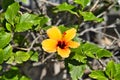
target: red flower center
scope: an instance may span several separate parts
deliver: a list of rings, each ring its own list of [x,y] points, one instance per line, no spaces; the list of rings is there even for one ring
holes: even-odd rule
[[[63,49],[67,46],[66,45],[65,41],[58,41],[57,47],[58,46],[62,49]]]

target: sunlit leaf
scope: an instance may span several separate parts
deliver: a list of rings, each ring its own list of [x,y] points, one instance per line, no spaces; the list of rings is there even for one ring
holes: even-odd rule
[[[30,58],[30,54],[26,53],[28,52],[19,51],[17,53],[16,51],[15,58],[15,62],[17,63],[21,63],[28,60]]]
[[[71,5],[66,3],[67,2],[63,3],[56,7],[58,9],[54,11],[56,12],[61,11],[65,11],[70,10],[74,8],[75,7]]]
[[[19,79],[22,80],[31,80],[31,79],[25,76],[23,76]]]
[[[85,8],[88,4],[90,1],[91,0],[74,0],[75,3],[82,5],[83,8]]]
[[[26,22],[23,22],[18,24],[17,23],[15,31],[18,32],[22,32],[32,28],[32,25],[34,24]]]
[[[6,23],[6,29],[11,32],[12,32],[11,27],[12,26],[8,23]]]
[[[91,12],[85,12],[79,11],[79,12],[83,17],[84,21],[95,21],[99,22],[103,21],[103,18],[98,18]]]
[[[8,60],[12,55],[12,46],[10,45],[4,48],[4,60]]]
[[[34,25],[36,25],[40,23],[40,19],[37,15],[26,13],[22,15],[21,16],[20,21],[16,26],[16,27],[15,31],[18,32],[22,32],[33,28],[31,27]]]
[[[109,61],[111,62],[107,62],[109,63],[107,64],[105,72],[110,79],[113,79],[116,73],[115,64],[113,61]]]
[[[10,34],[12,33],[9,33],[1,31],[0,34],[0,48],[4,48],[11,40],[12,35]]]
[[[36,61],[37,62],[38,61],[38,57],[39,57],[37,52],[29,52],[30,56],[31,54],[30,60],[32,61]]]
[[[63,3],[56,7],[56,10],[55,8],[54,12],[67,11],[73,14],[78,15],[77,12],[72,11],[73,8],[74,10],[75,6],[68,4],[66,2],[64,3]]]
[[[119,80],[120,78],[120,62],[119,64],[115,64],[116,72],[115,76],[115,80]]]
[[[13,63],[15,59],[15,58],[13,53],[12,55],[8,60],[6,63],[10,64],[14,64]]]
[[[10,5],[9,5],[5,13],[5,19],[10,23],[13,25],[14,24],[14,20],[16,16],[18,11],[19,11],[20,8],[19,3],[14,3]]]
[[[4,53],[2,49],[0,49],[0,64],[2,64],[4,60]]]
[[[101,80],[108,80],[108,77],[107,79],[103,71],[97,70],[93,71],[92,72],[89,76],[94,79]]]
[[[0,64],[0,72],[2,70],[2,66]]]

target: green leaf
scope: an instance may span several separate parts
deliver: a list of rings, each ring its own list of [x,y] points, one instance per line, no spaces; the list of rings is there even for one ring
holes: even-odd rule
[[[116,72],[115,76],[115,80],[119,80],[120,78],[120,62],[119,64],[115,64]]]
[[[30,59],[31,61],[35,61],[38,62],[38,53],[36,52],[34,53],[32,52],[28,53],[31,55]]]
[[[61,25],[57,28],[59,28],[62,33],[63,33],[67,30],[70,29],[64,26],[65,25]]]
[[[11,64],[13,64],[15,59],[14,54],[12,54],[12,55],[8,60],[6,63]]]
[[[12,46],[10,45],[4,48],[4,60],[8,60],[12,55]]]
[[[16,51],[15,58],[15,62],[17,63],[21,63],[28,60],[30,58],[30,54],[26,53],[28,52],[19,51],[17,53]]]
[[[20,21],[16,26],[15,32],[16,31],[17,32],[21,32],[25,31],[29,29],[32,29],[32,26],[35,25],[39,24],[40,23],[40,19],[37,15],[26,13],[22,15],[20,19]]]
[[[17,33],[15,34],[14,35],[13,39],[15,44],[18,45],[24,44],[23,43],[23,42],[27,44],[28,42],[26,41],[28,40],[24,38],[24,35],[18,33],[17,35]]]
[[[86,65],[81,65],[77,66],[70,64],[68,66],[70,70],[71,71],[69,71],[72,78],[72,80],[77,80],[83,76],[81,75],[83,75],[86,68]]]
[[[87,42],[84,44],[83,44],[82,48],[84,53],[88,56],[94,58],[96,58],[95,53],[96,55],[96,51],[100,49],[97,45]]]
[[[85,12],[79,11],[79,12],[83,17],[85,22],[86,21],[95,21],[99,22],[103,21],[103,18],[98,18],[91,12]]]
[[[107,62],[109,63],[107,64],[105,72],[106,74],[111,80],[115,78],[114,77],[116,73],[115,65],[113,61],[109,61],[111,62]]]
[[[98,59],[104,57],[111,57],[112,55],[112,53],[102,48],[101,48],[94,44],[87,42],[81,46],[83,51],[87,56]]]
[[[0,72],[2,70],[2,66],[0,64]]]
[[[10,42],[11,38],[12,35],[9,33],[1,31],[0,34],[0,48],[3,48]]]
[[[26,13],[22,15],[20,19],[20,23],[25,22],[31,23],[35,25],[39,23],[40,20],[38,19],[40,19],[37,15],[33,14]]]
[[[10,5],[9,5],[5,13],[5,19],[10,23],[13,25],[14,24],[14,20],[16,16],[18,11],[19,11],[20,8],[19,3],[14,3]]]
[[[19,79],[22,80],[32,80],[28,78],[29,77],[23,76]]]
[[[6,29],[11,32],[12,32],[11,26],[12,27],[9,23],[6,23]]]
[[[112,55],[113,54],[109,51],[101,48],[102,49],[97,50],[96,55],[99,59],[103,57],[111,57]]]
[[[90,1],[91,0],[74,0],[75,3],[82,5],[83,10],[86,6],[87,6]]]
[[[18,32],[22,32],[32,28],[33,23],[32,25],[32,23],[23,22],[18,24],[17,23],[15,31]]]
[[[78,16],[77,12],[72,11],[73,8],[74,10],[75,6],[68,4],[65,2],[56,7],[56,11],[55,9],[54,12],[58,13],[56,12],[66,11],[71,12],[69,13],[74,14]]]
[[[16,67],[11,67],[8,71],[4,73],[5,80],[19,80],[19,79],[15,77],[18,77],[19,71],[20,70]]]
[[[43,17],[45,16],[41,17],[40,18],[40,26],[43,27],[43,25],[47,23],[50,19],[47,17]]]
[[[14,3],[14,0],[2,0],[2,7],[5,11],[7,9],[10,4]]]
[[[103,71],[97,70],[93,71],[92,71],[91,75],[90,73],[89,75],[91,78],[99,80],[108,80],[105,75]]]
[[[75,7],[69,4],[68,5],[65,1],[65,3],[63,3],[56,7],[58,9],[56,10],[55,11],[55,12],[62,11],[68,11],[74,8],[75,8]]]
[[[71,59],[74,59],[80,62],[85,63],[86,63],[86,58],[87,58],[83,52],[82,51],[81,46],[77,47],[79,48],[73,49],[72,48],[72,52],[74,52],[75,53]]]
[[[39,24],[35,29],[35,30],[39,30],[44,27],[44,26],[50,19],[47,17],[46,17],[42,16],[44,17],[39,17],[40,19],[38,20],[40,20]]]
[[[26,0],[20,0],[25,4],[27,4],[29,2]]]
[[[0,49],[0,64],[2,64],[4,60],[4,53],[2,49]]]

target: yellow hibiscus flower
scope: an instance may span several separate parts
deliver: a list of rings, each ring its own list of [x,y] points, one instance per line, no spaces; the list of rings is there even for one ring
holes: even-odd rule
[[[51,28],[50,27],[47,31],[47,34],[49,38],[50,39],[46,39],[42,41],[42,47],[44,50],[45,51],[51,53],[56,52],[57,51],[60,56],[64,58],[65,58],[69,57],[70,51],[71,53],[70,48],[77,48],[80,44],[77,42],[71,40],[75,37],[76,33],[76,29],[72,28],[68,30],[63,33],[61,33],[61,31],[57,28],[59,27],[55,27],[55,26]]]

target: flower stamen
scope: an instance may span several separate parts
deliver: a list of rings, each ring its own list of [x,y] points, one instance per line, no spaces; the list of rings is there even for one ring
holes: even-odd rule
[[[67,46],[66,45],[65,41],[58,41],[58,42],[57,46],[61,48],[62,49],[63,49]]]

